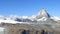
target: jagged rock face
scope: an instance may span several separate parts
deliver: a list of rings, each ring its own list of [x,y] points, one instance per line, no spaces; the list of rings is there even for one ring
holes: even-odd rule
[[[42,9],[41,10],[36,17],[38,19],[42,18],[43,17],[50,18],[50,16],[46,11],[44,8]]]

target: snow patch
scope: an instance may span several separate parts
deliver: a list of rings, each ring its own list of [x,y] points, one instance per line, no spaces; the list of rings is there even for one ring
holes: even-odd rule
[[[0,26],[0,31],[4,31],[5,28],[1,27]]]
[[[36,20],[39,21],[46,21],[48,19],[45,17],[41,17],[43,18]]]

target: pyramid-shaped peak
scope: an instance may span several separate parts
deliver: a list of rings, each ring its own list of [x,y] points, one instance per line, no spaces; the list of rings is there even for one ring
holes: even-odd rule
[[[38,17],[40,18],[43,17],[49,18],[50,16],[43,7],[39,12],[37,16]]]
[[[46,10],[43,8],[42,8],[38,14],[39,15],[43,15],[47,14]]]
[[[45,9],[43,9],[45,8],[41,9],[40,14],[43,15],[47,13]]]

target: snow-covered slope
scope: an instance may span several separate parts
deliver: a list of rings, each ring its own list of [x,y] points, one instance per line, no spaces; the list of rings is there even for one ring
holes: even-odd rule
[[[60,19],[59,17],[54,16],[50,18],[54,20],[56,21],[59,21]]]

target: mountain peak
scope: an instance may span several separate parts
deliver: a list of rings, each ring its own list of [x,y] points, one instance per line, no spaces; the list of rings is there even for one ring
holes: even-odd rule
[[[43,7],[38,14],[41,15],[47,14],[46,13],[46,11]]]
[[[38,19],[43,17],[50,18],[50,16],[43,7],[38,14],[37,17]]]

